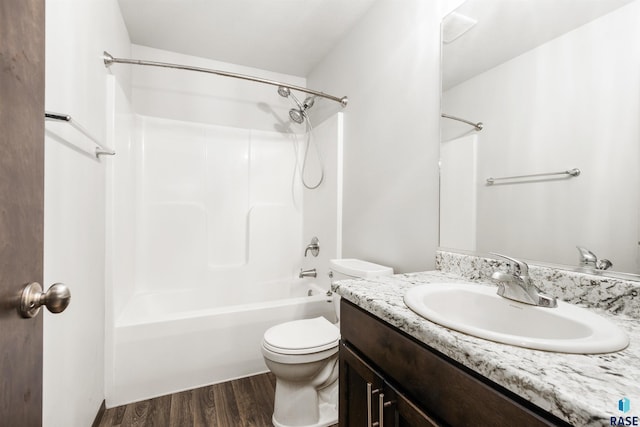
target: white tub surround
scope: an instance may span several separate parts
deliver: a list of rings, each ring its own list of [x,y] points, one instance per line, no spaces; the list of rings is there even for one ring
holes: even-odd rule
[[[632,398],[639,395],[640,373],[640,320],[626,315],[614,314],[618,309],[620,300],[626,300],[625,309],[632,313],[630,300],[635,302],[633,293],[637,294],[637,287],[630,292],[630,298],[612,296],[608,311],[594,308],[598,313],[620,326],[630,337],[630,345],[624,350],[616,353],[596,355],[565,354],[533,350],[492,342],[454,331],[426,320],[407,308],[403,301],[404,293],[413,286],[436,282],[489,283],[480,279],[479,273],[465,268],[466,273],[475,274],[473,281],[458,274],[442,271],[403,274],[366,280],[346,280],[332,285],[338,294],[388,323],[499,385],[504,387],[543,409],[574,425],[587,426],[610,426],[610,417],[637,415],[635,409],[625,414],[618,410],[618,400],[624,397]],[[606,301],[606,287],[596,287]],[[583,292],[592,296],[581,301],[593,299],[594,292]],[[558,287],[565,292],[572,294],[567,287]],[[562,293],[554,292],[555,296],[565,299]],[[439,266],[444,264],[440,253]]]

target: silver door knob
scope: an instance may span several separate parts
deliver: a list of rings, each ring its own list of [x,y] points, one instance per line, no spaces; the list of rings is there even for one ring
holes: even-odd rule
[[[19,310],[20,315],[25,318],[32,318],[38,314],[42,305],[45,305],[50,312],[57,313],[64,311],[70,302],[71,296],[70,292],[66,285],[59,283],[53,285],[44,293],[41,286],[38,282],[33,282],[26,285],[23,289],[21,295],[21,300]]]

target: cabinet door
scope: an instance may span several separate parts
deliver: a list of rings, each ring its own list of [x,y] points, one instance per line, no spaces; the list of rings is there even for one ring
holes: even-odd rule
[[[353,427],[372,427],[379,426],[378,418],[379,410],[379,394],[383,388],[385,382],[377,373],[343,343],[340,348],[339,386],[340,390],[339,415],[339,425]]]
[[[381,415],[383,422],[379,427],[436,427],[441,425],[419,408],[404,395],[387,383],[386,382],[383,391],[379,398],[379,404],[383,409]]]
[[[431,427],[439,425],[417,407],[401,393],[385,381],[383,377],[370,366],[359,356],[350,349],[348,345],[343,343],[340,349],[340,389],[339,422],[341,426],[358,427]]]

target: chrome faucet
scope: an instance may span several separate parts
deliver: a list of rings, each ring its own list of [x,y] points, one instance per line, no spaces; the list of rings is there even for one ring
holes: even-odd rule
[[[310,244],[308,245],[307,246],[305,250],[304,254],[305,258],[310,250],[312,254],[314,257],[317,257],[319,253],[320,248],[319,245],[319,241],[317,237],[313,237]]]
[[[580,266],[589,269],[602,270],[606,270],[613,266],[612,262],[607,259],[598,260],[597,256],[594,253],[587,249],[579,246],[576,246],[579,252],[579,260]]]
[[[528,273],[528,266],[526,263],[507,256],[495,253],[490,253],[510,261],[508,273],[497,271],[492,274],[492,278],[498,282],[498,289],[497,294],[505,298],[524,303],[542,307],[547,307],[552,308],[557,307],[557,302],[556,298],[545,295],[532,283]]]
[[[299,274],[299,278],[312,277],[317,277],[317,273],[315,268],[309,270],[305,270],[301,269]]]

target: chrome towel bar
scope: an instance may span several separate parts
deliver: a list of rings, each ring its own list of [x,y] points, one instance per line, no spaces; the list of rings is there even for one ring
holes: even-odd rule
[[[52,121],[59,121],[69,123],[73,127],[92,141],[96,146],[95,151],[95,155],[97,159],[101,155],[114,155],[116,154],[114,150],[105,147],[93,136],[83,127],[73,120],[71,116],[64,114],[47,111],[45,111],[45,120]]]
[[[527,178],[548,176],[559,175],[567,175],[567,178],[571,177],[575,177],[579,176],[581,172],[578,168],[574,168],[574,169],[556,172],[525,175],[504,177],[496,178],[490,177],[486,179],[487,184],[490,185],[494,184],[495,181],[501,180],[522,179]]]
[[[462,122],[472,126],[478,131],[482,130],[484,126],[482,122],[478,122],[476,123],[454,116],[442,113],[441,117],[445,118]]]

